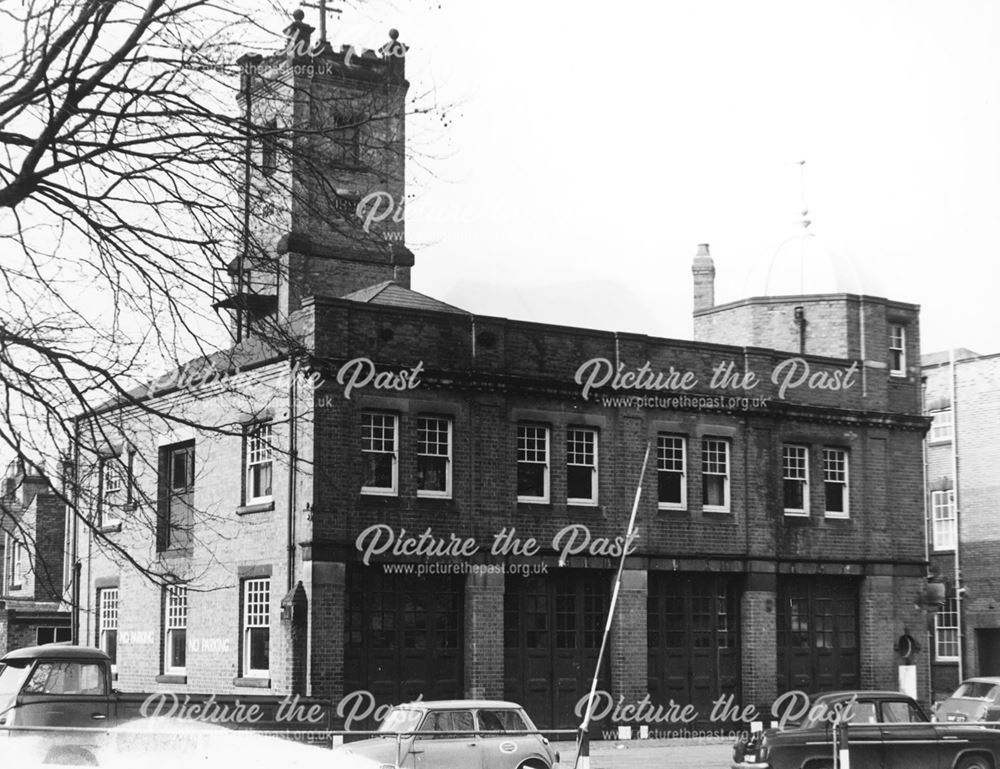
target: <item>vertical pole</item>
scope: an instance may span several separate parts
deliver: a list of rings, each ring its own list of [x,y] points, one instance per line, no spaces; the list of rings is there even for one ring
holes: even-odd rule
[[[589,750],[589,734],[586,728],[581,727],[578,737],[578,741],[576,765],[576,769],[590,769]]]
[[[589,727],[601,667],[614,615],[626,558],[631,542],[647,464],[651,448],[651,443],[647,443],[638,483],[622,549],[622,552],[616,577],[606,623],[592,681],[592,685],[587,702],[587,708],[580,728],[582,733],[586,733]],[[576,767],[579,769],[581,757],[578,753]]]
[[[964,645],[962,595],[960,591],[961,581],[960,556],[960,523],[961,519],[958,446],[958,433],[957,383],[955,351],[953,347],[950,351],[950,386],[952,418],[952,467],[955,526],[954,561],[954,586],[958,651],[958,684],[964,679]]]

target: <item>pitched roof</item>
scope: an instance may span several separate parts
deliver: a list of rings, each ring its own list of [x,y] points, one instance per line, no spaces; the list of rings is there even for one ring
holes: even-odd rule
[[[467,311],[445,303],[421,293],[399,285],[390,280],[349,293],[341,298],[346,300],[372,304],[466,314]]]
[[[925,367],[941,365],[949,362],[951,354],[949,350],[929,353],[924,353],[921,357],[921,365]],[[965,348],[956,348],[954,352],[956,361],[965,360],[973,358],[982,357],[977,353]]]

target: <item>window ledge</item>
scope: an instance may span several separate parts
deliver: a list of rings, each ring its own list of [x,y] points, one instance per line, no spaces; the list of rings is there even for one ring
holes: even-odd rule
[[[179,685],[183,685],[187,684],[187,674],[163,674],[156,676],[155,681],[157,683]]]
[[[828,512],[824,514],[824,520],[841,521],[850,521],[851,519],[850,515],[846,513],[832,513]]]
[[[122,523],[118,522],[113,524],[108,524],[98,527],[98,532],[102,534],[115,533],[121,532],[122,528]]]
[[[250,514],[273,511],[275,506],[273,499],[271,501],[252,503],[239,506],[236,510],[236,514],[240,516]]]
[[[233,680],[233,686],[249,688],[270,688],[271,684],[270,678],[264,677],[254,677],[235,677]]]

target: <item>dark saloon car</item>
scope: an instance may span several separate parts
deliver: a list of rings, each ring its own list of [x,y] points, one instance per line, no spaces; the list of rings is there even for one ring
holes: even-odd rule
[[[822,694],[812,698],[802,720],[755,733],[748,742],[739,741],[734,748],[733,769],[832,769],[834,765],[833,723],[839,720],[846,724],[851,769],[1000,769],[1000,732],[988,727],[956,724],[932,723],[918,704],[906,695],[896,692],[845,691]]]

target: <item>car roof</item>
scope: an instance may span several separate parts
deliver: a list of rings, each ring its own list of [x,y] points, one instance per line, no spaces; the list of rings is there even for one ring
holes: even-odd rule
[[[520,705],[507,701],[480,699],[457,699],[455,700],[419,700],[407,703],[400,703],[399,707],[423,708],[428,710],[439,709],[469,709],[476,708],[481,709],[485,708],[498,709],[521,709]]]
[[[824,692],[809,697],[811,701],[822,699],[838,699],[844,697],[848,697],[856,696],[860,699],[889,699],[910,698],[903,692],[887,690],[842,690],[844,691]]]
[[[962,684],[969,683],[986,683],[995,685],[1000,684],[1000,677],[985,676],[983,677],[976,677],[963,679]]]
[[[102,650],[92,647],[78,646],[56,643],[27,647],[10,651],[0,658],[0,663],[8,660],[29,659],[79,659],[100,660],[110,662],[111,658]]]

